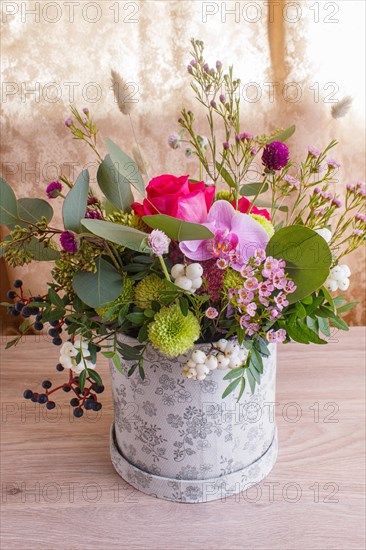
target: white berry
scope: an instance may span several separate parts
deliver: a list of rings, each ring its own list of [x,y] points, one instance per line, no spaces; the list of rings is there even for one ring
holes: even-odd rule
[[[340,281],[338,281],[338,288],[343,291],[347,290],[349,288],[350,282],[348,278],[345,278]]]
[[[350,277],[351,273],[350,268],[345,264],[341,264],[343,265],[339,265],[339,266],[343,271],[344,272],[346,277]]]
[[[226,369],[228,366],[230,361],[231,360],[222,353],[219,353],[217,356],[218,367],[216,367],[220,370]]]
[[[226,347],[225,350],[225,355],[230,357],[233,356],[237,356],[240,348],[239,347],[237,343],[231,341],[229,342],[228,342]]]
[[[194,350],[191,357],[191,360],[197,364],[201,364],[205,363],[206,357],[205,353],[203,351],[199,350]]]
[[[194,264],[189,264],[186,268],[185,273],[186,277],[187,277],[193,280],[194,279],[199,278],[203,275],[203,270],[202,266],[198,263],[192,263]]]
[[[199,278],[192,279],[192,289],[195,290],[196,290],[202,286],[203,281],[201,277],[197,277]]]
[[[335,280],[329,277],[326,281],[325,284],[325,286],[328,291],[335,292],[338,288],[338,282]]]
[[[186,364],[187,367],[190,368],[195,368],[196,366],[196,362],[193,361],[192,358],[188,360]]]
[[[228,343],[229,342],[225,339],[221,339],[215,343],[214,346],[217,349],[222,352],[225,352],[226,347]]]
[[[241,366],[243,362],[242,361],[238,356],[233,356],[235,357],[231,357],[229,363],[228,367],[231,369],[233,369],[237,368]]]
[[[331,279],[336,280],[334,281],[339,281],[345,278],[345,274],[343,270],[340,266],[337,265],[331,269],[330,274]]]
[[[171,275],[173,279],[176,279],[181,276],[184,276],[185,272],[185,266],[182,264],[176,264],[172,267],[171,271]]]
[[[209,373],[209,369],[206,365],[202,364],[198,364],[196,367],[197,378],[200,380],[202,376],[204,377]]]
[[[192,281],[188,278],[184,276],[180,276],[175,280],[175,284],[180,288],[187,291],[190,291],[192,287]]]
[[[205,364],[210,370],[214,370],[217,368],[218,364],[217,358],[213,355],[209,355],[206,357]]]

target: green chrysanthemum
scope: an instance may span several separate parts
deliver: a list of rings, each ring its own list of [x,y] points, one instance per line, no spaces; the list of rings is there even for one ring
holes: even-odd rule
[[[190,310],[186,316],[184,316],[178,304],[174,304],[168,307],[164,307],[156,314],[153,322],[148,327],[148,336],[153,346],[166,355],[174,357],[186,353],[193,345],[200,335],[200,326],[198,320]]]
[[[231,191],[223,190],[224,191],[220,191],[216,194],[215,201],[220,200],[225,200],[230,202],[233,200],[232,193]]]
[[[115,311],[109,319],[111,321],[115,320],[118,316],[119,312],[118,306],[122,306],[129,303],[133,300],[134,292],[134,282],[125,275],[123,279],[123,288],[121,293],[119,297],[115,300],[100,308],[96,309],[97,314],[103,317],[112,307],[116,307]]]
[[[159,292],[162,290],[168,290],[168,286],[165,279],[161,279],[158,275],[154,274],[150,274],[136,285],[134,297],[135,304],[141,309],[144,310],[150,308],[152,301],[157,300],[159,296]]]
[[[241,275],[238,271],[228,268],[225,272],[223,279],[223,286],[222,288],[224,297],[227,297],[228,290],[231,289],[238,289],[243,287],[243,279]]]
[[[250,214],[251,217],[259,223],[264,229],[267,233],[270,238],[274,235],[275,230],[273,224],[263,216],[262,215],[254,214]]]

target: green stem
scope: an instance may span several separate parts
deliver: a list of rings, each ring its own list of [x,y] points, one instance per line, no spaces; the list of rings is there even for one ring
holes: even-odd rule
[[[168,281],[171,281],[169,274],[167,270],[166,265],[162,256],[158,256],[163,272],[165,276]]]

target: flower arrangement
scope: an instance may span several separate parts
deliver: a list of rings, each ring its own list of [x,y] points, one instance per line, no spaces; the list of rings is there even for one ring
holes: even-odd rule
[[[188,66],[192,89],[207,115],[207,136],[198,131],[194,112],[183,109],[178,121],[179,130],[167,139],[170,147],[197,161],[197,177],[165,174],[149,179],[145,157],[137,141],[133,149],[133,160],[110,139],[105,140],[106,156],[100,152],[96,125],[89,110],[72,108],[72,117],[65,122],[74,139],[86,142],[98,158],[97,190],[90,187],[88,170],[83,170],[74,183],[63,177],[49,184],[44,192],[50,201],[62,200],[63,228],[53,227],[51,202],[38,198],[16,198],[10,185],[1,179],[2,202],[1,207],[2,222],[9,230],[1,245],[2,256],[14,267],[33,261],[54,261],[53,279],[45,296],[27,295],[20,280],[16,280],[5,304],[11,315],[23,317],[19,335],[6,346],[14,346],[27,332],[47,330],[54,345],[60,346],[60,359],[55,369],[68,372],[68,378],[55,388],[49,380],[43,381],[41,392],[25,390],[24,397],[53,409],[56,390],[71,391],[75,417],[82,417],[84,409],[99,411],[103,381],[95,366],[98,352],[111,359],[118,370],[123,371],[120,357],[129,362],[128,376],[144,376],[144,352],[150,345],[169,357],[187,356],[182,376],[201,382],[213,369],[221,369],[228,385],[223,397],[237,390],[239,400],[248,382],[253,393],[263,371],[263,358],[269,355],[270,342],[291,342],[325,344],[332,328],[349,330],[340,315],[356,305],[333,293],[347,290],[351,273],[341,259],[364,243],[366,232],[365,183],[348,184],[344,206],[333,190],[340,165],[327,154],[337,144],[334,140],[322,151],[309,147],[304,161],[295,172],[286,140],[296,131],[294,126],[261,136],[241,130],[239,80],[234,78],[232,66],[226,73],[220,60],[213,68],[204,60],[204,44],[192,39],[192,60]],[[112,70],[113,88],[119,109],[132,122],[125,82]],[[199,341],[212,344],[208,354],[193,347]],[[248,177],[258,161],[261,165],[256,183]],[[136,346],[124,344],[121,334],[136,337]],[[136,201],[131,190],[138,192],[143,199]]]

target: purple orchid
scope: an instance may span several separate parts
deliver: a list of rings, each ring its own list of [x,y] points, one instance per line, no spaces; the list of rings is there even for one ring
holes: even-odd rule
[[[232,268],[239,271],[244,264],[254,253],[257,248],[265,249],[269,239],[268,235],[261,225],[249,215],[237,212],[229,202],[224,200],[217,200],[210,209],[208,214],[207,223],[202,223],[214,234],[214,238],[206,240],[194,240],[184,241],[180,243],[180,249],[188,259],[202,261],[214,258],[218,259],[222,258],[230,262]]]

